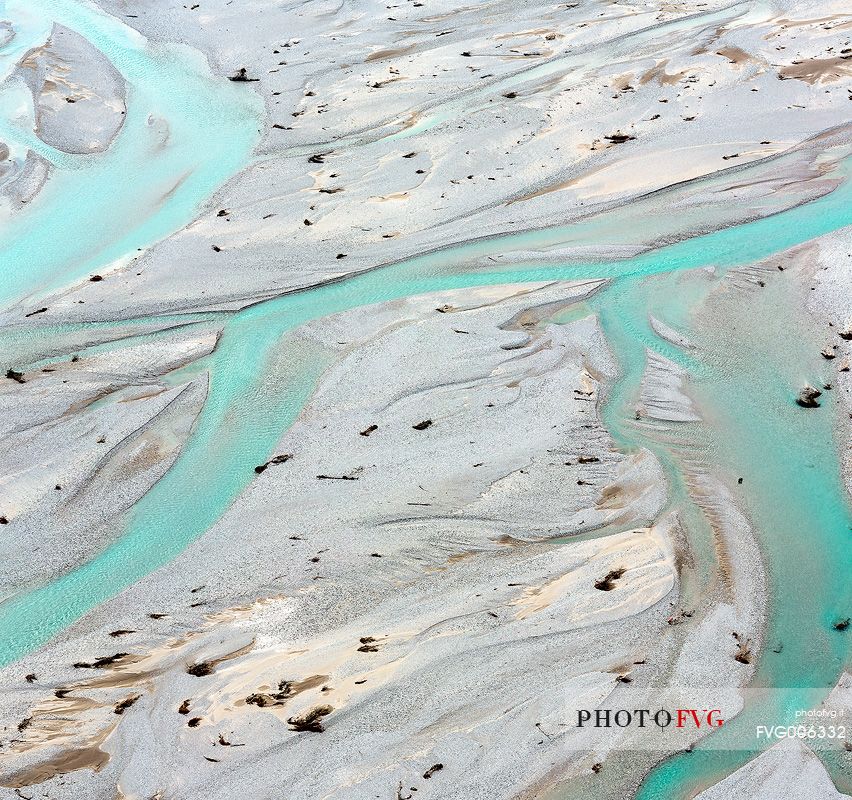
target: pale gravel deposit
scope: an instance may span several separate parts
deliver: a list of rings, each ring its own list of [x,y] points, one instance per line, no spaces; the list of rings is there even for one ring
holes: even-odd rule
[[[20,74],[33,94],[38,135],[45,143],[66,153],[79,154],[99,152],[107,150],[123,124],[125,81],[107,57],[76,32],[57,25],[44,46],[30,52],[20,63]]]
[[[808,798],[814,800],[845,800],[850,796],[838,792],[825,768],[816,755],[804,744],[795,740],[789,740],[775,745],[723,781],[699,794],[695,800],[774,800],[779,797],[798,798]]]
[[[832,75],[778,80],[782,67],[844,43],[841,17],[844,3],[770,4],[677,3],[656,7],[632,2],[561,6],[525,4],[522,21],[514,2],[460,7],[440,1],[426,8],[407,2],[389,12],[384,3],[281,5],[215,0],[199,6],[106,2],[101,4],[156,41],[178,39],[205,52],[217,72],[231,76],[242,66],[259,82],[243,86],[262,95],[267,109],[258,161],[223,188],[199,219],[96,287],[85,282],[50,299],[43,323],[72,319],[106,319],[176,310],[231,306],[475,238],[585,222],[535,256],[559,260],[620,255],[769,213],[829,190],[833,183],[821,177],[832,160],[848,152],[849,131],[837,131],[835,148],[808,139],[849,121],[845,85]],[[497,243],[486,252],[509,263],[524,243]],[[733,46],[753,55],[738,62],[723,53]],[[9,311],[9,323],[31,308]],[[679,213],[658,215],[659,203]],[[622,143],[605,137],[633,136]]]
[[[696,555],[670,502],[665,464],[649,447],[621,450],[601,414],[620,371],[591,303],[607,281],[578,279],[451,290],[362,306],[311,321],[286,334],[276,354],[283,361],[316,352],[327,366],[305,405],[273,451],[291,457],[258,473],[217,522],[178,557],[89,612],[35,651],[0,670],[0,797],[63,800],[232,800],[238,797],[346,800],[554,798],[612,768],[595,798],[627,798],[661,754],[636,732],[577,730],[568,709],[617,706],[625,685],[730,688],[747,686],[755,664],[739,662],[733,632],[763,649],[767,576],[755,532],[726,476],[700,455],[681,465],[687,492],[712,521],[712,556],[721,574],[695,594]],[[844,2],[676,3],[380,3],[96,0],[154,43],[178,41],[201,52],[221,77],[245,67],[266,107],[257,155],[183,230],[89,279],[31,295],[0,311],[0,325],[24,380],[0,380],[0,494],[5,519],[0,599],[37,586],[91,559],[121,535],[125,514],[169,469],[190,439],[208,394],[207,364],[231,312],[270,297],[469,242],[449,258],[466,270],[615,258],[769,215],[828,193],[838,185],[830,172],[850,151],[849,62],[833,55],[852,38]],[[74,32],[57,26],[48,42],[21,59],[19,77],[31,89],[41,142],[71,155],[107,151],[121,128],[127,86],[102,54]],[[799,305],[815,316],[840,368],[851,359],[849,228],[784,253]],[[802,744],[776,745],[698,796],[702,800],[787,797],[842,798],[818,757]],[[649,349],[633,422],[651,438],[701,429],[706,411],[691,393],[686,369]],[[0,168],[0,188],[9,214],[37,193],[50,168],[35,155]],[[324,733],[297,731],[289,720],[325,705]],[[734,271],[713,297],[735,294],[766,264]],[[680,332],[651,317],[648,328],[687,353],[695,348]],[[835,389],[851,413],[852,373],[839,370]],[[625,773],[620,757],[633,745],[637,766]],[[103,668],[72,665],[122,653]],[[553,227],[545,239],[506,236]]]

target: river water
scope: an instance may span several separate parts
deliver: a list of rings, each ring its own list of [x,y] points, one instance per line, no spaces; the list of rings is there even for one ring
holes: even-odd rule
[[[215,190],[247,164],[258,138],[263,102],[243,86],[214,77],[201,54],[179,45],[152,45],[122,23],[83,4],[59,0],[0,0],[0,17],[14,21],[16,34],[0,52],[0,75],[7,74],[22,53],[44,42],[55,22],[77,31],[108,56],[129,85],[124,126],[108,151],[89,155],[68,155],[37,144],[37,152],[53,164],[51,179],[23,213],[10,216],[0,228],[0,302],[4,305],[34,291],[52,290],[112,263],[127,258],[192,221],[201,206]],[[23,110],[6,108],[16,116],[0,120],[0,140],[19,145],[40,141],[32,133],[32,117]]]
[[[305,322],[361,306],[433,291],[506,283],[603,278],[613,279],[592,301],[621,371],[610,391],[603,418],[621,448],[650,447],[660,457],[670,477],[672,503],[690,505],[676,453],[629,423],[649,347],[679,362],[691,373],[690,388],[708,419],[701,432],[718,474],[747,476],[738,496],[759,538],[770,580],[767,641],[784,641],[782,652],[761,655],[755,685],[782,687],[831,687],[849,660],[849,638],[830,629],[832,621],[849,613],[852,519],[840,475],[837,436],[841,423],[830,401],[814,413],[800,410],[792,399],[805,381],[818,385],[830,377],[794,308],[780,315],[777,304],[791,298],[769,292],[739,322],[751,335],[730,336],[691,313],[707,301],[706,280],[686,272],[711,265],[719,282],[730,267],[751,263],[852,223],[852,184],[845,179],[831,194],[772,217],[686,240],[633,258],[611,262],[563,265],[521,264],[489,272],[459,268],[461,261],[570,238],[571,228],[504,236],[465,244],[298,293],[264,302],[228,316],[219,346],[203,365],[210,372],[209,396],[191,436],[174,466],[128,514],[121,537],[87,564],[0,605],[0,663],[8,663],[39,646],[94,607],[174,558],[222,516],[297,416],[331,357],[327,353],[292,349],[290,332]],[[19,23],[17,43],[0,50],[1,65],[19,56],[22,46],[41,43],[53,20],[77,30],[109,57],[129,83],[127,122],[108,153],[72,158],[41,149],[54,166],[52,177],[35,202],[0,229],[0,301],[5,305],[61,285],[135,253],[189,223],[212,193],[251,159],[263,104],[245,87],[214,78],[199,55],[181,47],[152,46],[120,22],[72,0],[8,0],[0,15]],[[693,753],[671,758],[652,772],[639,791],[642,799],[682,797],[738,768],[753,752],[697,748]],[[648,326],[649,312],[681,329],[697,346],[689,355],[659,339]],[[776,721],[786,711],[766,704],[747,709],[733,726]],[[32,137],[19,120],[6,118],[0,132],[23,152]]]

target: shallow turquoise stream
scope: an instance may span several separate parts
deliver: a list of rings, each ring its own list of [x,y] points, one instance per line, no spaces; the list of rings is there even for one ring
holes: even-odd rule
[[[768,571],[768,621],[764,647],[753,686],[811,690],[770,694],[759,704],[753,704],[705,743],[664,763],[647,778],[638,795],[639,800],[689,796],[743,765],[759,749],[755,726],[796,724],[795,711],[813,706],[815,687],[832,688],[851,655],[848,635],[832,630],[832,623],[848,615],[851,601],[852,549],[849,544],[852,522],[840,474],[836,432],[849,425],[837,415],[828,391],[821,409],[809,413],[796,406],[791,388],[808,382],[821,386],[834,372],[820,356],[821,338],[807,335],[808,324],[787,293],[791,279],[780,272],[766,288],[738,298],[726,315],[706,312],[681,330],[700,347],[702,366],[691,371],[690,388],[705,416],[700,443],[709,466],[727,478],[758,534]],[[636,337],[622,337],[625,329],[645,325],[649,313],[665,320],[667,308],[677,304],[677,290],[690,295],[689,281],[668,274],[617,293],[601,316],[606,333],[629,370],[641,356]],[[630,401],[636,398],[629,395],[617,398],[606,412],[619,420],[629,419]],[[701,527],[702,521],[683,494],[674,499],[686,512],[689,525]],[[634,427],[634,438],[658,453],[667,468],[667,456],[653,440]],[[708,288],[720,279],[690,273],[689,279]],[[743,477],[743,486],[735,486],[735,477]],[[848,782],[850,775],[834,775]],[[675,477],[673,493],[680,487]]]
[[[258,304],[228,318],[220,345],[209,359],[210,393],[191,437],[174,466],[128,514],[121,538],[89,562],[43,587],[27,591],[0,606],[0,663],[8,663],[42,644],[94,607],[174,558],[213,524],[254,477],[253,466],[266,460],[311,393],[331,355],[294,346],[289,333],[304,322],[360,306],[433,291],[486,285],[602,277],[618,280],[594,302],[623,373],[606,409],[606,420],[622,447],[653,446],[622,421],[642,375],[646,346],[657,347],[693,371],[695,393],[713,413],[713,451],[723,473],[748,475],[741,499],[758,531],[769,566],[772,590],[768,639],[786,642],[782,654],[762,657],[757,681],[774,686],[832,686],[849,655],[848,638],[830,632],[830,621],[849,609],[849,508],[839,476],[834,416],[830,404],[815,413],[804,413],[791,402],[796,386],[818,378],[810,349],[776,346],[801,336],[793,318],[764,317],[779,338],[764,341],[702,329],[694,331],[701,361],[685,357],[655,338],[646,326],[649,309],[677,322],[686,319],[697,294],[687,285],[673,279],[673,274],[709,264],[720,269],[749,263],[852,223],[852,185],[846,180],[832,194],[773,217],[692,239],[623,261],[552,266],[528,264],[487,272],[461,269],[471,258],[571,240],[574,226],[507,236],[465,244],[321,287]],[[259,101],[243,87],[212,79],[202,61],[181,48],[152,48],[119,23],[72,1],[43,0],[25,5],[78,30],[109,56],[130,82],[127,124],[108,154],[56,160],[55,174],[37,201],[0,231],[0,301],[4,304],[62,285],[132,253],[188,223],[213,191],[246,163],[256,139]],[[749,754],[738,752],[707,753],[698,751],[669,761],[653,772],[639,794],[644,798],[676,797],[737,767]],[[167,121],[171,133],[165,145],[148,121],[152,114]],[[777,712],[763,706],[742,716],[744,725]],[[24,14],[24,3],[8,2],[7,15]],[[672,490],[680,500],[686,491],[675,479]],[[676,477],[676,458],[670,458],[669,473]],[[31,21],[33,41],[41,28]]]
[[[41,146],[41,154],[55,165],[45,188],[24,210],[0,224],[0,304],[66,285],[112,263],[123,260],[192,221],[209,196],[246,164],[258,139],[263,102],[245,86],[214,78],[205,60],[198,53],[179,45],[151,45],[122,23],[87,6],[63,0],[0,0],[0,17],[21,22],[13,39],[0,52],[0,74],[28,48],[41,44],[54,21],[80,32],[109,58],[128,83],[127,111],[123,128],[107,152],[88,155],[65,155]],[[0,141],[35,141],[27,119],[0,122]]]

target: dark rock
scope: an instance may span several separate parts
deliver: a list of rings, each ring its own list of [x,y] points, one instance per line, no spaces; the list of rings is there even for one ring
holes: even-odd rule
[[[317,706],[303,714],[289,718],[288,721],[292,730],[303,732],[323,732],[325,729],[322,722],[322,718],[328,715],[333,711],[333,707],[329,705]]]
[[[194,717],[188,720],[187,725],[192,728],[197,727],[201,723],[202,719],[201,717]]]
[[[277,705],[283,705],[283,701],[275,699],[272,695],[264,693],[252,693],[245,698],[245,703],[249,705],[254,705],[262,708]]]
[[[274,693],[253,693],[245,698],[245,702],[250,705],[255,705],[259,707],[263,707],[279,705],[283,705],[285,700],[292,696],[293,692],[293,685],[291,681],[283,680],[278,683],[278,691]]]
[[[275,456],[265,463],[254,468],[254,471],[259,474],[264,472],[268,466],[272,465],[281,464],[286,462],[293,458],[293,454],[280,454]]]
[[[615,144],[624,143],[631,140],[633,140],[637,137],[619,132],[613,134],[604,136],[603,138],[608,141]]]
[[[182,715],[188,715],[190,708],[190,699],[185,699],[181,704],[178,709],[178,713]]]
[[[32,683],[36,681],[37,680],[37,676],[35,674],[31,673],[25,676],[25,681],[28,683]]]
[[[816,400],[821,396],[822,392],[815,388],[810,386],[806,386],[800,390],[796,402],[799,406],[805,408],[816,408],[820,406],[820,403]]]
[[[191,665],[186,669],[186,673],[197,677],[201,677],[209,675],[213,673],[213,665],[209,662],[199,662],[199,663]]]
[[[117,630],[110,632],[109,635],[114,638],[125,635],[131,634],[136,632],[135,630],[125,629],[117,629]]]
[[[366,437],[370,435],[370,434],[378,429],[378,427],[376,424],[372,424],[362,431],[360,431],[360,435]]]
[[[420,431],[424,430],[430,427],[433,423],[431,419],[427,419],[412,426],[413,429]]]
[[[626,570],[625,568],[618,568],[607,573],[602,579],[595,581],[594,586],[597,589],[603,591],[612,591],[615,587],[615,581],[621,577],[622,577]]]
[[[423,779],[429,779],[437,772],[441,771],[443,768],[443,763],[436,763],[426,770],[423,774]]]
[[[245,67],[240,67],[234,75],[229,77],[229,80],[236,82],[256,82],[260,79],[248,77],[247,70]]]
[[[745,639],[738,633],[734,631],[733,635],[738,644],[738,649],[733,658],[738,662],[744,664],[750,664],[752,655],[750,647],[751,639]]]
[[[115,715],[122,715],[126,709],[130,708],[142,695],[129,696],[131,697],[126,698],[115,705],[114,710]]]
[[[24,373],[16,371],[10,368],[6,371],[6,378],[17,382],[21,384],[25,383],[27,381],[23,378]]]
[[[94,274],[89,278],[90,282],[99,282],[103,280],[102,276],[98,274]]]
[[[100,669],[116,663],[126,658],[129,654],[121,652],[110,656],[99,658],[92,662],[77,662],[73,664],[74,668],[87,668]]]
[[[851,621],[849,617],[836,621],[833,625],[834,630],[839,631],[846,631],[849,627]]]

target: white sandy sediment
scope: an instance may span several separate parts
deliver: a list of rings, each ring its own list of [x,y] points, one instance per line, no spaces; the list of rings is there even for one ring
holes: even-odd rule
[[[66,153],[81,154],[107,150],[123,124],[125,81],[106,56],[76,32],[56,24],[49,39],[44,45],[29,52],[21,61],[19,67],[20,76],[32,91],[34,98],[35,132],[43,142]]]
[[[696,596],[688,582],[697,556],[670,508],[664,468],[649,448],[620,453],[600,419],[601,404],[618,371],[593,313],[553,324],[603,285],[588,281],[450,291],[369,306],[310,322],[281,341],[282,358],[314,345],[332,354],[331,365],[275,451],[294,457],[257,475],[219,521],[179,557],[91,612],[37,651],[0,671],[1,797],[44,790],[53,800],[278,796],[356,800],[376,797],[473,798],[535,797],[588,776],[628,739],[573,731],[565,708],[613,702],[625,676],[636,686],[744,686],[754,666],[736,662],[732,630],[763,648],[763,565],[753,532],[722,476],[698,459],[684,468],[688,493],[711,518],[716,575]],[[2,512],[14,518],[0,570],[0,595],[42,583],[95,555],[121,532],[122,513],[165,473],[186,441],[207,393],[204,357],[217,345],[218,323],[166,330],[165,313],[238,308],[269,296],[480,237],[579,223],[560,237],[496,243],[490,252],[458,256],[465,268],[622,257],[658,244],[770,214],[830,191],[851,139],[843,64],[823,64],[843,3],[679,4],[489,4],[489,10],[446,3],[277,6],[264,1],[161,4],[100,0],[99,5],[157,42],[180,41],[201,51],[221,76],[246,67],[268,108],[259,158],[218,193],[198,220],[129,262],[38,301],[48,310],[28,318],[33,299],[1,311],[0,324],[16,335],[13,365],[26,379],[0,385]],[[72,153],[107,150],[120,125],[124,88],[106,64],[71,33],[60,31],[26,63],[44,141]],[[804,786],[813,797],[839,798],[823,768],[807,749],[772,749],[701,796],[706,799],[779,796]],[[838,365],[849,360],[848,254],[849,230],[823,238],[806,255],[815,288],[804,303],[821,316]],[[636,421],[653,437],[703,423],[683,369],[649,352]],[[9,206],[36,195],[49,169],[32,157],[0,174]],[[288,719],[322,705],[332,706],[322,734],[293,731]],[[660,339],[689,351],[680,333],[651,318]],[[602,790],[619,798],[642,778],[636,771]],[[101,669],[72,666],[117,653],[130,654]],[[849,395],[849,373],[838,373],[837,389]],[[208,675],[187,674],[198,663],[210,663]],[[614,572],[610,591],[594,587]]]
[[[850,796],[838,792],[820,759],[803,743],[794,738],[775,745],[719,783],[699,794],[696,800],[774,800],[779,797],[798,798],[813,798],[817,800],[844,800]]]
[[[368,797],[395,792],[400,781],[438,798],[505,796],[586,773],[619,742],[608,735],[574,741],[564,702],[603,702],[626,674],[638,685],[667,681],[685,629],[668,621],[678,611],[677,519],[661,513],[666,495],[657,460],[646,450],[627,457],[615,452],[597,417],[595,396],[613,368],[594,316],[561,326],[535,321],[546,310],[586,295],[589,285],[557,284],[441,294],[358,310],[311,323],[299,335],[322,343],[349,342],[276,452],[292,452],[293,460],[267,468],[214,528],[179,558],[87,616],[50,645],[4,671],[20,688],[4,700],[4,718],[34,718],[15,745],[6,784],[25,783],[53,768],[62,773],[69,751],[98,749],[111,755],[96,774],[84,768],[45,784],[61,799],[82,780],[95,798],[117,784],[127,798],[160,792],[183,798],[189,785],[211,797],[231,798],[250,772],[257,791],[287,783],[296,797]],[[48,692],[58,685],[72,688],[69,698],[88,697],[96,706],[61,706],[61,717],[80,721],[47,738],[55,708]],[[323,735],[293,733],[288,718],[325,703],[333,707]],[[281,680],[308,687],[267,708],[245,703],[250,694],[275,694]],[[128,662],[105,670],[79,670],[70,664],[118,651],[135,654]],[[723,650],[714,674],[736,684],[749,673]],[[206,678],[186,675],[187,665],[223,658]],[[316,479],[318,474],[356,474],[359,480],[333,483]],[[114,704],[139,696],[115,726]],[[595,583],[618,571],[612,591],[596,590]],[[569,535],[597,529],[603,534],[572,542]],[[245,608],[206,619],[205,614],[237,604]],[[421,778],[435,762],[445,765],[438,776]],[[118,628],[136,631],[111,640],[107,633]],[[434,424],[422,432],[411,426],[428,417]],[[32,685],[20,682],[23,671],[39,676]],[[679,669],[679,682],[703,679]],[[438,300],[459,310],[437,314]],[[739,612],[757,618],[733,596]],[[428,362],[410,355],[429,350]],[[188,715],[177,711],[189,699]]]
[[[207,376],[203,373],[173,388],[160,377],[208,353],[216,344],[215,333],[200,336],[179,331],[155,341],[128,346],[117,351],[86,354],[24,373],[23,384],[7,380],[0,385],[3,426],[1,456],[5,469],[0,481],[6,518],[14,521],[15,535],[6,542],[0,577],[0,595],[8,596],[29,586],[36,586],[86,561],[116,537],[119,517],[151,487],[176,458],[206,397]]]
[[[775,3],[757,10],[741,5],[683,3],[675,7],[600,6],[560,9],[526,4],[520,22],[515,4],[493,4],[486,19],[473,8],[405,6],[389,11],[378,3],[321,11],[313,6],[295,12],[263,3],[236,6],[217,0],[198,9],[133,6],[108,1],[101,4],[157,41],[176,38],[200,48],[222,74],[244,67],[259,81],[244,86],[263,95],[268,113],[260,160],[220,191],[200,219],[154,249],[107,284],[82,286],[65,299],[51,298],[47,319],[114,318],[132,305],[142,313],[229,306],[483,236],[515,233],[584,219],[588,222],[559,243],[533,247],[532,260],[606,258],[764,215],[825,192],[835,184],[824,174],[835,155],[825,142],[806,144],[825,130],[849,123],[843,83],[829,73],[816,79],[777,78],[783,65],[837,44],[832,25],[818,23],[843,5]],[[511,260],[513,247],[494,247],[494,258]],[[848,133],[838,133],[837,156],[848,150]],[[617,144],[604,137],[620,134],[636,137]],[[404,128],[409,116],[424,126]],[[734,46],[747,56],[731,59]]]

